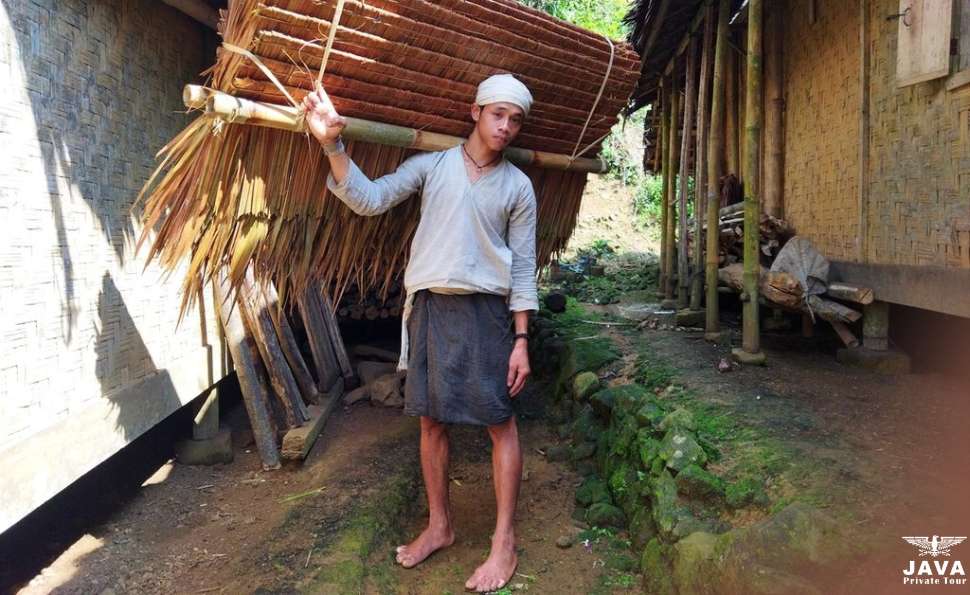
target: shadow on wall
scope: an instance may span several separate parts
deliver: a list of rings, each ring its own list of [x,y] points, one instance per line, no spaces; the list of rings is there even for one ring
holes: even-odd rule
[[[98,300],[98,316],[100,323],[95,344],[96,364],[96,375],[101,386],[101,394],[110,401],[116,416],[115,426],[124,433],[127,442],[147,431],[153,425],[181,406],[174,384],[168,372],[157,368],[118,289],[109,274],[105,273],[102,278],[102,287]],[[134,379],[142,379],[133,385]]]
[[[153,0],[41,0],[33,2],[2,0],[1,18],[9,19],[20,56],[8,55],[10,69],[22,68],[23,85],[27,94],[43,165],[49,210],[56,232],[56,252],[60,262],[60,279],[52,280],[62,293],[63,334],[66,345],[70,343],[78,322],[79,308],[76,283],[83,283],[74,265],[92,258],[77,230],[98,228],[120,264],[124,265],[126,246],[133,242],[135,213],[129,212],[136,195],[154,167],[153,155],[176,130],[172,113],[178,110],[178,86],[193,79],[205,65],[192,63],[192,54],[163,55],[167,52],[182,52],[183,44],[161,43],[159,38],[188,33],[203,28],[182,16],[184,27],[171,31],[173,9]],[[21,155],[30,168],[35,155]],[[3,128],[16,123],[0,116]],[[46,210],[34,204],[22,203],[27,209]],[[97,246],[93,257],[99,260],[101,246]]]

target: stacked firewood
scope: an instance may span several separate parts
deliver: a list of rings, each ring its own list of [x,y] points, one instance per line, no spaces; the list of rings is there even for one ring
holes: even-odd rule
[[[337,311],[337,315],[340,319],[363,320],[376,320],[401,316],[405,294],[402,281],[398,278],[388,283],[386,295],[374,288],[367,291],[362,295],[357,284],[352,285],[341,298]]]
[[[719,220],[719,267],[723,267],[738,263],[743,262],[744,230],[743,203],[738,203],[721,209]],[[759,226],[760,231],[759,248],[761,255],[761,263],[766,266],[770,265],[787,240],[794,236],[794,230],[787,221],[762,213]],[[689,233],[688,243],[689,254],[693,251],[693,234]]]

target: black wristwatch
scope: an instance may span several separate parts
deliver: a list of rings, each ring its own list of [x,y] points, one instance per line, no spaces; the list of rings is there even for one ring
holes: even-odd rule
[[[519,338],[523,338],[527,340],[528,340],[528,333],[516,333],[514,336],[514,341],[518,340]]]

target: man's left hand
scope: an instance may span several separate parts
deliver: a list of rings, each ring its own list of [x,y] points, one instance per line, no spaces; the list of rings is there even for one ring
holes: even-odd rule
[[[507,379],[507,384],[510,389],[510,397],[515,397],[523,388],[527,377],[531,374],[527,345],[523,342],[517,342],[512,351],[509,362],[509,369]]]

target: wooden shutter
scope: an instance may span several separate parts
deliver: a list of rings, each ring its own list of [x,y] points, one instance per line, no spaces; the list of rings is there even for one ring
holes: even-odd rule
[[[898,19],[897,74],[897,86],[902,87],[946,76],[949,74],[949,68],[952,28],[953,6],[952,0],[899,0],[899,12],[908,14]]]

